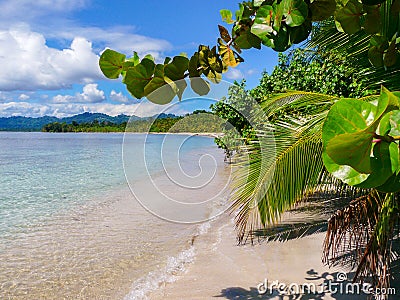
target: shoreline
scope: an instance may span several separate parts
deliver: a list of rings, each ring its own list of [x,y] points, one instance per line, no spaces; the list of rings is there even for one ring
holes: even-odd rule
[[[246,245],[238,246],[232,218],[225,214],[218,219],[212,222],[211,227],[206,234],[197,237],[194,243],[194,247],[196,254],[192,263],[188,265],[186,269],[178,274],[175,281],[166,283],[143,299],[159,300],[164,299],[265,299],[300,299],[274,288],[270,285],[277,282],[287,285],[315,284],[317,295],[313,296],[306,294],[302,295],[308,299],[348,299],[349,295],[322,293],[323,284],[329,281],[335,282],[338,275],[342,273],[347,274],[349,270],[344,270],[338,267],[332,268],[323,265],[321,261],[322,245],[324,238],[324,233],[319,233],[298,239],[282,242],[257,243],[253,245]],[[264,294],[259,294],[258,286],[263,283],[272,288]],[[352,295],[352,299],[366,299],[366,294],[362,295]],[[352,281],[345,281],[346,285]]]

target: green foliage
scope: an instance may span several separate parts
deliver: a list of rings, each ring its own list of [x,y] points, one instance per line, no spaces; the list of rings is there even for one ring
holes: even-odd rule
[[[115,79],[122,75],[123,82],[133,97],[138,98],[146,97],[151,101],[158,104],[169,103],[176,95],[180,99],[187,86],[185,78],[189,77],[192,89],[201,96],[209,92],[209,83],[205,78],[217,84],[229,67],[235,67],[244,60],[239,56],[242,49],[256,48],[260,49],[262,44],[275,50],[281,52],[307,39],[313,28],[317,27],[331,17],[335,19],[336,29],[350,35],[357,35],[361,32],[365,34],[369,40],[368,50],[368,57],[371,64],[378,68],[382,67],[389,68],[396,65],[400,47],[399,26],[399,18],[400,6],[398,0],[316,0],[312,1],[296,0],[274,0],[272,1],[250,1],[239,3],[239,9],[235,14],[236,18],[234,21],[232,12],[224,9],[220,11],[222,20],[232,26],[230,31],[219,24],[220,37],[217,41],[217,46],[212,47],[200,45],[197,50],[190,58],[180,55],[176,56],[172,59],[167,57],[163,63],[156,64],[153,57],[148,55],[140,60],[135,51],[133,57],[127,59],[124,54],[108,49],[102,53],[99,64],[104,75],[111,79]]]
[[[192,113],[182,116],[166,115],[162,114],[157,118],[152,117],[140,119],[141,118],[129,120],[129,126],[127,127],[129,116],[111,117],[99,114],[85,114],[78,116],[70,122],[70,118],[65,118],[60,121],[53,122],[43,125],[42,132],[124,132],[126,129],[131,132],[167,132],[178,133],[182,132],[201,133],[209,132],[212,133],[217,133],[221,132],[221,119],[204,110],[197,110]],[[118,120],[127,120],[117,123],[105,120],[101,121],[95,119],[91,121],[80,121],[82,120],[89,120],[94,116],[99,116],[102,120],[106,117]]]
[[[325,166],[334,176],[350,185],[365,188],[373,188],[385,192],[394,192],[400,190],[397,177],[400,171],[399,154],[399,144],[398,125],[400,121],[400,100],[397,94],[391,93],[383,87],[379,98],[367,101],[352,99],[343,99],[334,104],[328,114],[324,123],[322,137],[324,148],[323,158]]]
[[[358,75],[356,67],[346,58],[338,53],[331,51],[320,55],[314,52],[300,49],[296,49],[289,54],[279,54],[278,59],[278,64],[273,70],[271,74],[264,72],[259,85],[250,94],[258,100],[264,99],[275,93],[283,93],[289,91],[305,91],[345,97],[362,97],[372,92],[368,89],[364,78]]]
[[[211,111],[222,120],[224,120],[223,129],[224,136],[216,138],[215,139],[216,144],[225,151],[226,158],[230,158],[235,150],[236,152],[240,146],[244,143],[254,138],[254,131],[247,118],[242,114],[245,112],[250,112],[252,107],[250,99],[251,97],[245,89],[245,84],[244,81],[239,83],[235,82],[235,84],[228,89],[228,97],[224,98],[210,106]]]
[[[90,123],[78,123],[74,120],[70,125],[65,122],[59,123],[61,122],[54,122],[44,125],[41,132],[54,132],[52,133],[61,132],[124,132],[127,122],[123,122],[119,124],[114,123],[106,121],[99,122],[95,120]]]

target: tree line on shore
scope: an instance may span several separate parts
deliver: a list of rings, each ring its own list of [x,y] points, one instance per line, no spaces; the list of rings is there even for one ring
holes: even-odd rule
[[[91,122],[87,122],[79,123],[73,120],[71,123],[63,122],[54,122],[46,124],[42,128],[42,132],[51,132],[55,133],[68,132],[124,132],[127,130],[130,132],[208,132],[221,132],[221,122],[218,121],[218,118],[209,112],[204,110],[197,110],[192,113],[180,116],[157,118],[151,118],[143,120],[136,120],[128,122],[116,123],[108,121],[101,121],[95,120]]]

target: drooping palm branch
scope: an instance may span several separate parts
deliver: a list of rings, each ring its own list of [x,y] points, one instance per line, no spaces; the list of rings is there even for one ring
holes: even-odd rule
[[[386,288],[390,286],[390,281],[394,276],[390,272],[394,270],[395,266],[390,266],[399,261],[399,240],[400,220],[399,201],[400,199],[398,194],[383,194],[371,189],[369,194],[355,199],[346,207],[339,210],[329,219],[326,237],[324,242],[323,261],[329,265],[347,265],[356,269],[355,280],[371,279],[375,287],[382,288]],[[376,299],[385,299],[384,295],[381,296]]]
[[[264,154],[257,140],[242,149],[233,184],[232,209],[236,211],[236,225],[240,242],[250,236],[252,231],[274,223],[279,220],[281,214],[309,195],[317,191],[325,191],[335,187],[337,195],[350,190],[353,194],[358,190],[345,185],[328,174],[323,168],[321,135],[323,122],[329,109],[339,98],[316,93],[294,92],[281,94],[267,100],[261,104],[267,116],[274,117],[274,125],[275,147],[273,161],[263,162]],[[376,96],[364,97],[365,100],[371,100]],[[263,136],[264,132],[258,132],[259,136]]]

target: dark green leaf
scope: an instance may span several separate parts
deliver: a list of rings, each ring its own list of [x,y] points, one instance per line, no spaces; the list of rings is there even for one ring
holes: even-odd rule
[[[210,87],[208,82],[199,77],[193,77],[195,78],[190,78],[190,83],[193,90],[194,91],[199,95],[202,96],[208,94],[209,90],[210,92]]]
[[[360,19],[362,14],[363,5],[356,0],[349,0],[349,2],[343,7],[336,11],[335,15],[335,19],[339,24],[338,30],[341,30],[349,34],[353,34],[361,30],[361,23]]]
[[[286,18],[285,22],[288,26],[292,27],[301,25],[304,22],[308,15],[308,6],[305,2],[304,0],[283,0],[280,5],[282,5],[283,13],[283,14]]]
[[[393,40],[386,51],[383,56],[383,62],[386,67],[390,67],[394,65],[395,64],[397,60],[397,55],[396,42],[397,41]]]
[[[118,78],[122,71],[126,56],[125,55],[115,51],[113,50],[107,49],[101,54],[99,62],[100,69],[107,78],[114,79]]]
[[[330,17],[334,14],[336,7],[336,1],[334,0],[315,0],[310,3],[309,8],[311,12],[311,20],[314,21],[322,21]]]
[[[367,13],[365,17],[364,25],[364,29],[366,33],[370,34],[374,34],[380,32],[382,25],[380,12],[378,7],[367,7],[366,12],[367,10]]]
[[[371,159],[371,164],[372,172],[365,181],[358,185],[356,187],[365,188],[374,188],[381,185],[385,183],[388,178],[397,170],[399,162],[399,154],[398,145],[394,143],[390,143],[382,141],[374,145],[373,152],[373,156]]]
[[[146,58],[144,58],[141,63],[131,68],[127,71],[123,81],[127,86],[128,91],[136,98],[138,99],[142,98],[145,94],[144,89],[147,84],[152,80],[153,72],[154,74],[155,65],[153,61]]]

